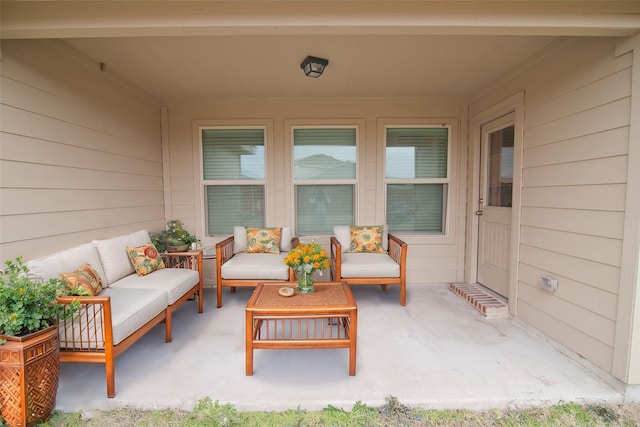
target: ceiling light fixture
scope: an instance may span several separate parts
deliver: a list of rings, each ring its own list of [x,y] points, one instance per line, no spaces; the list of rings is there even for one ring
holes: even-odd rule
[[[300,67],[304,72],[307,77],[317,78],[322,75],[325,68],[329,62],[327,59],[319,58],[311,56],[307,56],[304,60],[300,65]]]

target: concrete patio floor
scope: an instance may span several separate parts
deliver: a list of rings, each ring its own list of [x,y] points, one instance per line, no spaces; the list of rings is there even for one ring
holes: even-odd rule
[[[486,319],[444,285],[408,285],[408,306],[400,307],[397,286],[383,292],[377,285],[352,287],[359,309],[356,377],[348,376],[348,349],[312,350],[256,350],[254,354],[254,376],[245,376],[244,308],[253,289],[240,289],[233,295],[225,288],[223,308],[215,309],[215,289],[205,289],[205,313],[197,315],[195,302],[190,301],[174,314],[173,343],[164,344],[164,327],[159,325],[118,358],[116,364],[116,398],[106,398],[104,364],[62,363],[56,409],[66,412],[112,409],[126,406],[143,409],[176,408],[189,410],[203,397],[234,405],[239,410],[276,410],[295,409],[318,410],[331,405],[349,410],[357,400],[371,406],[382,406],[388,396],[394,396],[403,404],[433,409],[466,408],[475,410],[568,402],[622,402],[624,397],[619,384],[578,362],[510,319]]]

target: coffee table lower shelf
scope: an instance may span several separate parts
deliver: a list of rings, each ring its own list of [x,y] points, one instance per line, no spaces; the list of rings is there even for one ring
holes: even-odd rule
[[[246,376],[253,376],[253,349],[318,349],[349,348],[349,375],[354,376],[356,371],[357,315],[357,306],[348,285],[342,282],[329,282],[316,284],[316,293],[283,297],[276,293],[281,286],[292,286],[290,282],[279,283],[259,284],[246,307]]]

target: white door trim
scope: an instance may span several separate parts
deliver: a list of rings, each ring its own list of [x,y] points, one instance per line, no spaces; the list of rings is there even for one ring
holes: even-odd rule
[[[510,245],[509,280],[509,289],[508,302],[510,315],[517,316],[517,291],[520,230],[521,197],[522,181],[522,159],[524,115],[524,92],[521,91],[497,104],[470,118],[469,134],[470,144],[471,168],[469,176],[469,195],[467,216],[468,220],[467,246],[466,279],[468,283],[475,283],[477,278],[478,236],[478,218],[474,213],[480,208],[479,203],[480,154],[482,133],[481,131],[482,125],[511,112],[514,112],[514,158],[512,222],[512,228]]]

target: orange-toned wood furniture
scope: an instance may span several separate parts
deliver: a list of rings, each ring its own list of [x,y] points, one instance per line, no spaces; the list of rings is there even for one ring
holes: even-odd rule
[[[385,291],[388,285],[400,285],[400,305],[406,306],[406,266],[407,244],[395,235],[388,234],[388,254],[356,253],[343,252],[343,246],[335,235],[330,238],[331,272],[331,280],[336,281],[344,281],[351,285],[380,285]]]
[[[223,266],[234,258],[237,254],[234,253],[234,241],[235,237],[233,235],[216,244],[216,279],[217,301],[217,308],[222,307],[222,291],[223,287],[231,287],[231,292],[235,292],[236,287],[256,287],[259,283],[266,282],[281,282],[285,280],[292,281],[296,280],[294,270],[290,268],[286,271],[287,267],[283,262],[286,252],[282,252],[282,256],[271,254],[240,254],[234,261],[244,258],[241,262],[247,264],[244,266],[235,267],[236,270],[245,270],[246,276],[242,273],[233,275],[233,278],[226,277],[223,271]],[[299,242],[298,237],[293,237],[291,241],[291,247],[297,246]],[[276,269],[283,270],[285,273],[275,272]],[[262,268],[263,273],[259,272]]]
[[[349,348],[349,375],[354,376],[356,372],[357,320],[357,305],[349,287],[345,282],[315,282],[315,292],[308,294],[295,294],[289,297],[279,295],[278,290],[283,286],[295,286],[287,282],[279,283],[260,283],[246,306],[246,376],[253,376],[253,349]]]
[[[161,254],[169,268],[184,268],[197,270],[200,278],[199,283],[189,289],[170,305],[166,305],[166,296],[163,309],[159,297],[157,304],[150,300],[156,299],[155,293],[144,289],[107,289],[103,294],[96,296],[69,296],[57,298],[59,302],[65,305],[66,310],[75,299],[81,303],[80,311],[70,319],[62,320],[59,325],[60,341],[60,362],[104,363],[106,372],[107,397],[115,397],[115,359],[159,323],[165,321],[165,342],[172,342],[172,313],[193,296],[198,298],[198,313],[203,313],[202,272],[202,251],[196,252],[170,253]],[[148,307],[153,305],[158,312],[156,315],[123,339],[114,336],[114,319],[118,319],[118,308],[111,305],[114,301],[119,305],[131,298],[139,298],[151,301]]]

